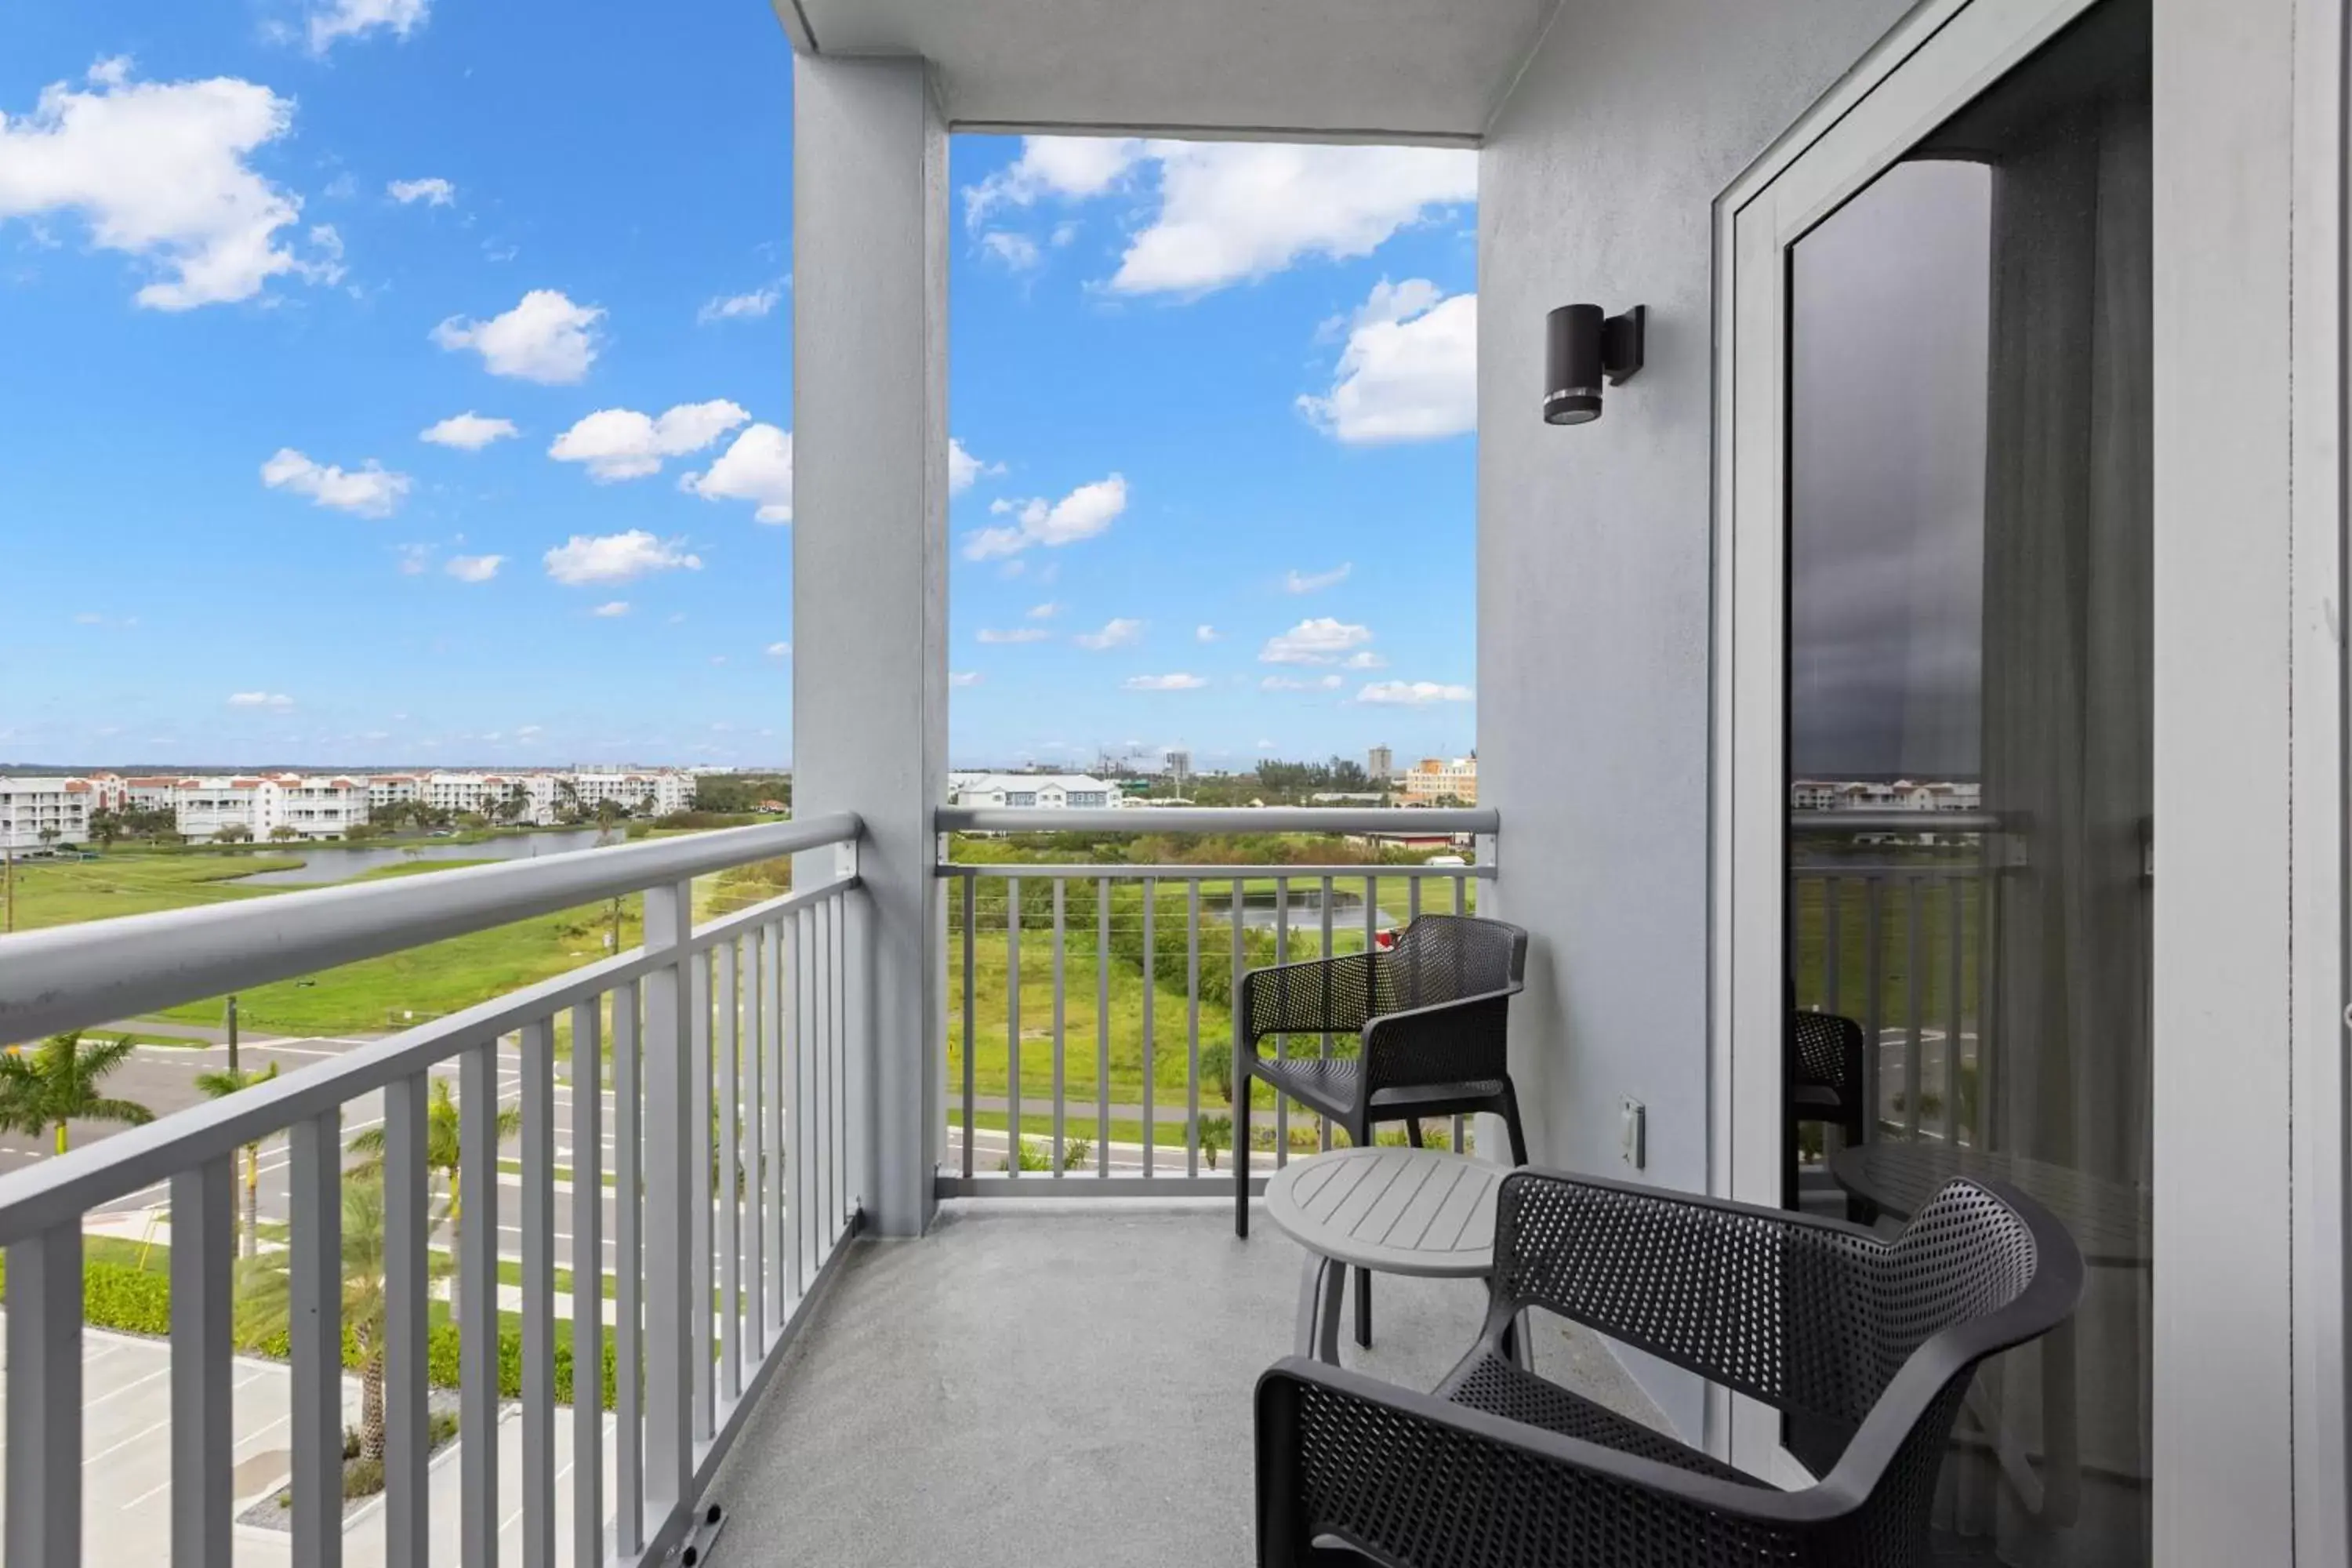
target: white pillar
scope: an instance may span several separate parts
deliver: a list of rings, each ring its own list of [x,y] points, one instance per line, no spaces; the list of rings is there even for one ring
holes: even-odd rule
[[[949,225],[945,128],[919,59],[824,59],[801,54],[794,60],[793,231],[793,754],[795,814],[852,809],[865,819],[865,968],[849,984],[865,996],[862,1083],[867,1093],[861,1191],[869,1222],[883,1235],[919,1235],[930,1218],[942,1080],[934,1042],[943,1039],[944,903],[937,894],[930,810],[944,799],[946,747],[946,269]]]

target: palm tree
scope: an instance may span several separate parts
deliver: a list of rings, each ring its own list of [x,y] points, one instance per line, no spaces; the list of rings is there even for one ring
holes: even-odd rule
[[[136,1126],[153,1121],[152,1111],[134,1101],[107,1098],[99,1093],[100,1081],[127,1059],[135,1043],[128,1037],[84,1047],[79,1031],[53,1036],[28,1051],[17,1047],[0,1054],[0,1131],[30,1134],[54,1128],[56,1152],[62,1154],[68,1151],[68,1123],[73,1120],[110,1121]]]
[[[428,1170],[443,1179],[446,1194],[445,1215],[454,1252],[461,1231],[462,1198],[460,1184],[461,1136],[458,1108],[449,1079],[434,1078],[426,1116],[425,1159]],[[359,1133],[349,1142],[352,1152],[363,1157],[362,1169],[380,1173],[385,1144],[384,1128],[380,1125]],[[499,1108],[494,1125],[494,1142],[502,1143],[516,1135],[520,1127],[521,1112],[518,1105]]]
[[[250,1070],[226,1068],[201,1073],[194,1079],[195,1087],[209,1098],[221,1099],[278,1077],[278,1065],[273,1060],[265,1069]],[[239,1228],[241,1254],[248,1258],[255,1254],[257,1231],[258,1157],[261,1144],[257,1142],[245,1145],[247,1169],[244,1215]]]
[[[360,1352],[362,1391],[360,1455],[382,1462],[385,1453],[384,1361],[386,1281],[386,1236],[383,1185],[380,1175],[353,1172],[342,1182],[341,1212],[341,1321]],[[293,1260],[284,1225],[272,1225],[273,1247],[240,1261],[236,1318],[241,1338],[272,1336],[290,1327],[290,1269]],[[446,1258],[427,1251],[427,1278],[447,1271]]]

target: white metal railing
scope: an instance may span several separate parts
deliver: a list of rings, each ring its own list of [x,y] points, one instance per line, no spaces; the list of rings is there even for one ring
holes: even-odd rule
[[[1331,1131],[1280,1100],[1268,1110],[1230,1101],[1239,975],[1255,964],[1362,949],[1423,912],[1471,912],[1477,883],[1494,878],[1499,815],[1491,809],[1135,808],[1095,811],[945,808],[934,814],[939,833],[1470,835],[1476,844],[1472,865],[940,862],[938,874],[950,881],[950,1077],[956,1089],[937,1190],[940,1195],[1157,1195],[1231,1191],[1232,1176],[1203,1170],[1271,1121],[1274,1165],[1286,1163],[1296,1134],[1328,1148]],[[981,1080],[980,1058],[996,1054],[995,1019],[982,1020],[982,952],[1003,953],[1003,1088]],[[1277,1057],[1310,1049],[1328,1058],[1336,1042],[1328,1035],[1276,1037],[1269,1047]],[[1024,997],[1028,975],[1050,974],[1050,988]],[[1181,988],[1181,1022],[1159,1016]],[[1171,1125],[1181,1131],[1181,1144],[1160,1142]]]
[[[466,1564],[494,1563],[503,1519],[519,1514],[525,1564],[660,1562],[695,1529],[700,1495],[802,1320],[802,1309],[861,1215],[866,1007],[852,957],[865,939],[854,815],[798,821],[0,938],[0,1039],[89,1026],[630,892],[644,893],[645,945],[228,1097],[0,1177],[0,1245],[6,1247],[5,1553],[11,1565],[83,1561],[83,1216],[97,1206],[169,1181],[171,1563],[224,1568],[231,1561],[233,1160],[243,1146],[287,1132],[292,1559],[308,1568],[341,1561],[342,1188],[352,1172],[342,1110],[355,1097],[383,1095],[385,1562],[424,1563],[428,1551],[429,1074],[455,1058],[466,1209],[457,1239],[460,1547]],[[553,1074],[559,1018],[570,1025],[573,1373],[594,1388],[604,1359],[603,1207],[610,1187],[615,1237],[614,1496],[605,1497],[602,1399],[575,1390],[567,1458],[572,1506],[559,1518],[554,1253],[558,1216]],[[501,1511],[499,1295],[498,1051],[513,1037],[520,1083],[520,1499]],[[835,879],[694,926],[691,879],[764,858],[834,847]],[[612,1181],[601,1168],[606,1022],[614,1112]]]

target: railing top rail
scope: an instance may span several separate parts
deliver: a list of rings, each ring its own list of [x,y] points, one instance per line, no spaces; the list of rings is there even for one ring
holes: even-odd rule
[[[1291,879],[1304,881],[1326,879],[1352,880],[1394,878],[1434,879],[1491,879],[1496,871],[1493,865],[1214,863],[1211,864],[1173,863],[1152,865],[1106,863],[940,862],[935,874],[950,879],[1006,877],[1026,879],[1133,880],[1149,878],[1177,882]]]
[[[1500,814],[1496,808],[1202,807],[1056,809],[940,806],[933,811],[936,831],[1217,834],[1382,833],[1415,836],[1454,833],[1492,834],[1500,831]]]
[[[453,870],[427,877],[350,885],[0,936],[0,1041],[20,1040],[130,1017],[174,1005],[242,990],[785,854],[856,840],[863,827],[856,815],[839,814]]]
[[[1807,835],[1838,835],[1866,832],[1938,832],[1959,833],[1991,832],[2002,830],[2002,819],[1997,813],[1979,811],[1877,810],[1792,810],[1789,815],[1789,831]]]
[[[632,950],[571,971],[215,1100],[192,1107],[0,1176],[0,1247],[76,1220],[77,1216],[432,1067],[467,1049],[625,985],[677,961],[679,950]],[[696,951],[702,942],[847,892],[862,884],[852,875],[768,900],[699,928],[684,950]]]

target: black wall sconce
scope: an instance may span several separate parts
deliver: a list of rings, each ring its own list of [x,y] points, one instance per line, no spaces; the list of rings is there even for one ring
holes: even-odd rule
[[[1577,425],[1600,418],[1602,407],[1602,382],[1618,385],[1631,379],[1643,365],[1646,307],[1638,305],[1623,314],[1607,317],[1599,304],[1573,304],[1554,309],[1548,314],[1544,418],[1552,425]]]

